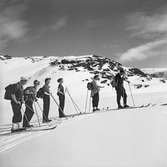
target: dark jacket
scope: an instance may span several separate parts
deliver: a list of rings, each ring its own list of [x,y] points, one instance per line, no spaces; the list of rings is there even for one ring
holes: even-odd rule
[[[29,87],[27,87],[24,91],[24,97],[25,101],[34,101],[36,98],[37,91],[35,87],[33,86]]]
[[[60,96],[65,96],[64,88],[62,84],[59,84],[58,86],[57,95]]]
[[[44,94],[45,95],[50,95],[50,86],[49,85],[45,85],[43,86]]]
[[[119,74],[121,73],[118,73],[115,77],[115,84],[116,82],[115,88],[118,89],[123,87],[124,77]]]
[[[93,87],[93,89],[91,91],[91,96],[92,98],[95,94],[99,93],[100,89],[100,87],[95,80],[92,81]]]
[[[17,101],[23,101],[24,95],[24,91],[23,87],[20,83],[19,81],[18,83],[14,84],[11,91],[11,94],[15,95]]]

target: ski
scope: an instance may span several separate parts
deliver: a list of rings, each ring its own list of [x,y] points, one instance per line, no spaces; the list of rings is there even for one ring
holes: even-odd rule
[[[124,110],[133,109],[137,109],[151,107],[156,106],[154,104],[148,103],[148,104],[136,106],[131,106],[123,108],[118,108],[120,109],[116,108],[111,108],[107,107],[107,109],[104,108],[99,111],[96,111],[92,113],[106,112],[110,111],[114,111],[117,110],[115,111],[120,110]]]
[[[63,120],[59,119],[54,118],[54,120],[53,118],[51,122],[41,123],[40,122],[40,126],[39,125],[37,122],[32,122],[33,127],[31,128],[37,127],[51,126],[51,125],[55,124],[59,124],[63,122],[61,121]],[[11,129],[11,125],[9,125],[9,126],[1,128],[0,129],[0,135],[6,132],[6,131],[10,131]],[[22,128],[18,129],[18,131],[21,131],[25,129],[26,128]]]
[[[0,136],[11,135],[24,133],[28,132],[32,132],[43,131],[52,130],[56,128],[57,126],[57,124],[53,124],[55,125],[50,125],[40,126],[36,126],[29,128],[21,128],[14,131],[11,131],[11,129],[9,129],[3,132],[0,132]]]
[[[108,110],[124,110],[128,109],[126,110],[131,109],[137,109],[150,107],[153,105],[150,103],[149,103],[145,105],[135,106],[131,106],[123,108],[119,108],[119,109],[118,108],[114,109],[110,109]]]

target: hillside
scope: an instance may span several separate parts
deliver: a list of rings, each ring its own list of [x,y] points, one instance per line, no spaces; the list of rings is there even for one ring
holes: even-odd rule
[[[0,131],[3,131],[5,127],[10,129],[11,125],[12,112],[10,102],[3,99],[5,86],[18,81],[21,75],[28,78],[28,82],[26,86],[32,85],[34,79],[40,80],[42,86],[46,77],[51,77],[51,91],[58,102],[57,91],[57,80],[60,76],[64,78],[64,84],[73,99],[73,102],[66,91],[65,115],[79,114],[73,103],[75,102],[83,114],[75,117],[61,120],[58,117],[58,108],[56,103],[51,98],[51,103],[49,117],[55,120],[54,122],[57,126],[56,129],[48,131],[28,132],[17,134],[0,135],[0,166],[3,167],[58,167],[102,167],[154,167],[167,167],[166,154],[167,150],[166,145],[167,136],[166,133],[167,121],[166,117],[167,101],[167,83],[165,79],[152,77],[148,72],[136,68],[126,67],[111,59],[100,56],[92,55],[86,55],[82,56],[58,57],[16,57],[0,56],[0,75],[1,79],[0,96],[0,105],[1,109],[0,116]],[[116,97],[115,90],[111,87],[110,82],[111,78],[118,72],[118,66],[125,70],[130,82],[130,86],[125,82],[125,86],[128,96],[128,105],[133,106],[131,94],[133,96],[136,108],[130,109],[117,110]],[[100,82],[104,87],[100,92],[100,105],[101,111],[92,114],[90,93],[86,86],[88,82],[95,74],[99,74],[100,78]],[[37,125],[37,118],[35,113],[31,122]],[[37,107],[37,112],[41,120],[42,117],[42,111]],[[42,107],[42,101],[40,98],[39,103]],[[148,106],[147,107],[139,108],[142,105]],[[21,112],[24,113],[24,104]]]

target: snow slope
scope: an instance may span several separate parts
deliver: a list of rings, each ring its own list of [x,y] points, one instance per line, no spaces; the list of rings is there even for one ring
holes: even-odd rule
[[[0,153],[0,161],[2,167],[8,166],[9,167],[41,167],[50,166],[75,167],[79,166],[84,167],[93,167],[97,166],[112,167],[160,167],[158,166],[165,167],[167,164],[166,156],[167,150],[166,143],[167,139],[166,130],[167,124],[167,120],[165,108],[161,106],[158,106],[153,108],[140,109],[133,111],[129,110],[123,111],[116,111],[101,113],[96,113],[91,115],[81,116],[65,122],[60,125],[57,129],[46,133],[41,136],[33,138],[30,140],[24,142],[10,150]]]
[[[128,78],[131,82],[131,87],[136,106],[151,103],[151,105],[147,108],[119,110],[111,110],[108,112],[101,112],[79,116],[63,121],[55,130],[35,133],[27,133],[8,136],[0,136],[0,166],[5,167],[28,167],[45,166],[76,167],[80,166],[87,167],[95,167],[99,166],[112,167],[167,167],[167,162],[166,157],[167,149],[166,145],[167,139],[166,131],[167,125],[167,105],[162,105],[167,103],[167,82],[163,83],[159,78],[152,78],[148,75],[143,74],[140,70],[128,68],[122,66],[126,71],[129,77]],[[1,79],[0,98],[0,105],[1,109],[0,116],[0,128],[5,126],[10,127],[12,113],[9,101],[3,100],[4,89],[7,84],[18,81],[20,76],[25,76],[29,78],[27,86],[32,84],[34,79],[40,80],[42,86],[46,77],[52,77],[51,87],[54,97],[58,100],[56,93],[58,84],[56,82],[59,77],[63,77],[70,94],[79,107],[81,112],[85,112],[86,97],[90,95],[86,88],[86,84],[95,73],[100,74],[100,83],[106,87],[100,91],[100,109],[106,108],[116,109],[116,96],[115,91],[112,87],[108,85],[110,78],[117,72],[116,67],[116,62],[102,57],[98,57],[89,55],[77,57],[74,56],[61,58],[53,57],[16,58],[7,59],[2,56],[0,62],[0,75]],[[77,113],[68,94],[66,92],[66,99],[65,114],[73,114]],[[57,105],[51,99],[50,117],[54,117],[58,116]],[[128,84],[125,84],[128,96],[128,104],[133,105],[131,97],[131,93]],[[90,98],[88,98],[87,110],[89,113],[90,103]],[[32,121],[37,121],[35,114]],[[38,112],[41,118],[41,112],[38,108]],[[41,106],[43,101],[39,100]]]

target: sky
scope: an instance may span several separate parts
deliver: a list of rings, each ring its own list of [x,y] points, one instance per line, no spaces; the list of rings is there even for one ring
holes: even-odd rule
[[[11,56],[71,56],[94,54],[111,58],[118,61],[127,66],[133,66],[142,68],[147,67],[167,67],[167,1],[165,0],[0,0],[0,54],[7,54]]]

